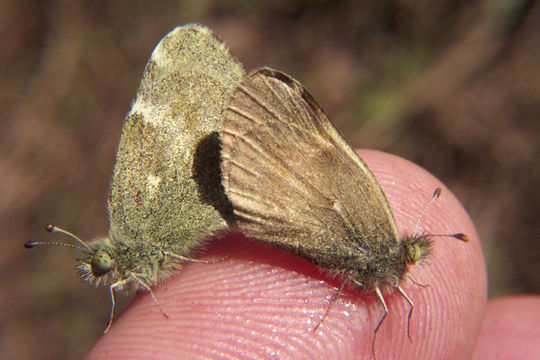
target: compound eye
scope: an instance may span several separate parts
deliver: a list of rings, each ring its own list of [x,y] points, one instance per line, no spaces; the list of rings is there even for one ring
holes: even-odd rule
[[[406,258],[407,263],[413,263],[417,260],[418,254],[417,250],[418,252],[417,246],[413,244],[407,248],[407,260]]]
[[[98,250],[94,255],[91,262],[91,267],[93,275],[97,277],[101,277],[111,270],[113,266],[113,260],[107,252],[103,250]]]

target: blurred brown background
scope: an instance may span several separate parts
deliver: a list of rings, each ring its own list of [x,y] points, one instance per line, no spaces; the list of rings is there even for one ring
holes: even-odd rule
[[[540,7],[531,1],[507,0],[455,1],[446,0],[290,1],[256,2],[246,1],[79,1],[1,0],[0,7],[1,56],[0,137],[0,223],[2,235],[0,258],[2,289],[0,297],[0,358],[36,359],[79,358],[105,328],[110,303],[106,289],[96,290],[80,283],[74,268],[76,254],[69,249],[47,248],[25,251],[21,245],[28,240],[65,241],[62,236],[43,232],[44,223],[55,223],[87,239],[107,232],[106,199],[122,121],[133,99],[147,58],[161,37],[176,25],[198,21],[214,29],[248,70],[265,64],[284,71],[303,82],[354,147],[378,149],[408,158],[434,173],[456,193],[474,219],[484,246],[489,271],[491,296],[540,292],[538,234],[539,184],[540,44]]]

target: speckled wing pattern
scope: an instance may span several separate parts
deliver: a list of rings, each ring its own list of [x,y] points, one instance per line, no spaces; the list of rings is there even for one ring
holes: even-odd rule
[[[339,267],[362,254],[369,256],[373,249],[394,248],[398,239],[394,219],[383,191],[370,170],[339,134],[321,108],[300,83],[283,73],[267,68],[262,68],[251,73],[235,90],[224,118],[222,137],[222,173],[225,190],[233,205],[238,228],[248,236],[269,245],[284,249],[329,269]],[[336,265],[336,258],[341,259],[342,265]]]
[[[222,118],[232,92],[245,75],[242,65],[233,58],[225,44],[218,40],[209,29],[203,26],[193,24],[177,28],[163,38],[153,52],[144,72],[135,102],[126,118],[118,150],[108,205],[110,220],[110,234],[118,243],[151,243],[162,249],[186,256],[191,255],[201,243],[201,237],[227,228],[227,217],[232,215],[232,208],[223,191],[219,166],[220,157],[219,134],[221,130]]]

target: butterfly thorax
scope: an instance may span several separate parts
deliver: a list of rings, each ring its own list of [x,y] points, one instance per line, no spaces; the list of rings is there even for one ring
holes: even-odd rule
[[[432,246],[431,240],[429,237],[413,235],[402,239],[395,251],[384,251],[380,252],[372,251],[372,255],[368,260],[364,257],[356,259],[349,268],[348,274],[354,281],[361,285],[362,289],[366,291],[371,291],[378,287],[395,286],[404,279],[410,266],[421,262],[429,257]]]
[[[95,240],[90,243],[89,248],[79,260],[78,270],[83,280],[95,286],[109,286],[123,280],[127,280],[125,286],[121,287],[129,290],[137,290],[141,289],[140,283],[136,281],[133,275],[142,280],[146,284],[152,286],[170,275],[175,270],[175,263],[172,259],[165,255],[164,251],[157,246],[137,242],[125,243],[117,240],[111,241],[110,237],[103,237]]]

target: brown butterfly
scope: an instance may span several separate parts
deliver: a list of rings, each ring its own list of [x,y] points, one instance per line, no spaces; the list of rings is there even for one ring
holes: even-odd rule
[[[308,260],[317,265],[344,275],[344,285],[348,280],[365,291],[374,291],[384,308],[384,313],[375,329],[375,336],[388,311],[380,289],[394,286],[411,305],[410,316],[414,305],[399,285],[405,279],[409,265],[419,263],[430,255],[432,244],[431,235],[415,235],[399,238],[393,215],[382,189],[371,171],[364,162],[344,140],[314,99],[299,82],[284,73],[268,68],[262,68],[251,73],[235,90],[224,118],[222,134],[222,173],[225,190],[233,205],[238,228],[246,235],[264,244],[285,250]],[[447,235],[466,241],[465,234]],[[342,289],[343,284],[334,297],[332,303]],[[437,189],[434,198],[441,193]]]

